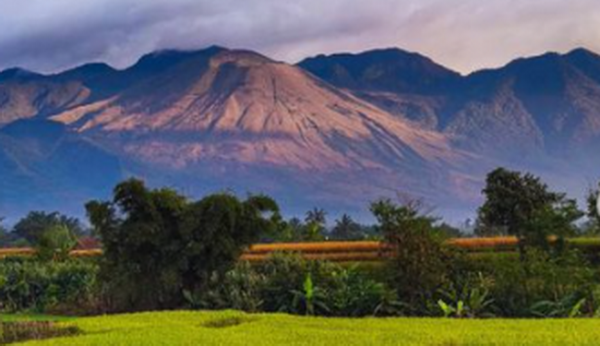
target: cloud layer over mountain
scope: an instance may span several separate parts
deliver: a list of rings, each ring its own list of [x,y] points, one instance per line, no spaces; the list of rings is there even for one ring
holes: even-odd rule
[[[600,4],[595,0],[533,0],[529,1],[507,0],[375,0],[371,1],[351,0],[304,0],[295,2],[275,0],[91,0],[83,1],[61,0],[30,0],[25,7],[22,1],[6,0],[0,2],[0,69],[17,65],[39,71],[55,71],[93,60],[106,61],[118,67],[130,65],[143,52],[164,48],[194,48],[214,44],[255,49],[281,60],[294,62],[312,54],[339,51],[360,51],[381,46],[398,46],[423,53],[446,65],[465,73],[478,68],[502,65],[515,56],[522,56],[549,50],[564,52],[579,45],[600,51],[600,32],[596,29],[600,18]]]

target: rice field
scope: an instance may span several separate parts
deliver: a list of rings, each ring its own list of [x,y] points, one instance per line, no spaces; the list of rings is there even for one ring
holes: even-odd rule
[[[382,260],[389,256],[389,252],[381,242],[375,241],[327,241],[323,242],[258,244],[252,246],[244,252],[241,259],[253,262],[265,261],[272,252],[296,252],[308,259],[315,259],[335,261],[340,262],[361,261],[369,262]],[[516,237],[495,237],[491,238],[461,238],[448,240],[446,244],[472,253],[487,252],[510,252],[516,249],[517,241]],[[567,240],[570,244],[585,251],[600,251],[600,238],[575,238]],[[0,249],[0,257],[30,256],[36,252],[30,248],[19,248],[17,249]],[[76,250],[71,253],[76,257],[95,257],[101,254],[101,249],[92,249],[90,250]]]
[[[77,326],[81,331],[80,335],[28,342],[22,345],[233,345],[409,345],[597,345],[600,338],[600,319],[496,320],[440,319],[418,318],[381,318],[351,319],[302,317],[279,314],[260,314],[254,315],[231,311],[207,312],[176,311],[172,312],[129,314],[84,318],[58,323],[63,326]]]

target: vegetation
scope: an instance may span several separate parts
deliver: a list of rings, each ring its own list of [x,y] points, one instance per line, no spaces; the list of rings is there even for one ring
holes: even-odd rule
[[[12,234],[16,239],[23,239],[29,244],[35,245],[44,232],[55,226],[63,226],[69,229],[74,235],[79,236],[85,233],[85,228],[78,219],[69,217],[56,212],[50,213],[35,211],[30,213],[16,224],[13,229]]]
[[[179,307],[184,303],[184,295],[195,295],[203,291],[213,275],[222,275],[234,265],[245,247],[258,240],[261,234],[272,231],[279,217],[277,204],[270,198],[263,196],[254,196],[242,201],[230,194],[212,195],[194,203],[170,189],[150,190],[140,180],[130,180],[116,186],[112,202],[89,202],[86,207],[95,232],[99,235],[103,245],[103,259],[101,263],[101,278],[105,282],[117,309],[139,310],[165,309]]]
[[[379,200],[370,206],[377,223],[367,229],[344,214],[329,232],[323,209],[309,210],[304,221],[280,219],[278,204],[267,196],[250,196],[244,200],[227,193],[213,194],[195,202],[170,189],[150,189],[138,180],[127,180],[116,187],[111,201],[92,201],[86,205],[91,225],[103,245],[97,258],[68,256],[76,242],[76,227],[61,216],[50,217],[62,222],[41,222],[43,214],[28,215],[18,226],[35,235],[35,256],[0,259],[0,311],[72,314],[81,315],[105,312],[128,312],[177,309],[226,310],[334,317],[410,316],[448,318],[432,324],[426,320],[363,320],[364,333],[353,326],[355,322],[338,319],[327,320],[327,332],[320,330],[323,319],[303,320],[281,315],[248,315],[231,312],[127,315],[157,333],[170,333],[169,342],[204,327],[206,333],[193,333],[192,340],[233,344],[249,340],[230,331],[217,335],[209,330],[232,327],[249,332],[281,323],[284,335],[264,328],[260,343],[270,342],[264,335],[274,336],[273,342],[293,343],[288,331],[309,328],[322,336],[318,341],[348,337],[350,344],[381,337],[381,343],[392,342],[401,336],[404,344],[474,342],[482,337],[492,340],[507,329],[488,331],[484,328],[523,326],[535,322],[489,321],[450,321],[450,319],[600,317],[600,240],[581,230],[579,222],[584,214],[564,194],[553,192],[536,176],[500,169],[489,174],[484,192],[486,198],[476,223],[479,234],[506,234],[504,238],[454,238],[459,231],[424,212],[423,204],[412,200],[401,201]],[[139,342],[149,332],[124,336],[127,319],[115,329],[108,327],[122,316],[79,320],[65,323],[83,331],[71,339],[76,343],[99,342],[108,336],[115,342]],[[587,336],[544,320],[526,337],[508,334],[497,340],[546,344],[566,339],[588,341]],[[364,239],[368,237],[382,241],[365,241],[251,245],[258,241],[350,239]],[[177,333],[156,325],[145,317],[181,319]],[[589,197],[587,230],[594,226],[593,198]],[[188,325],[191,316],[204,321]],[[378,265],[359,261],[381,259]],[[333,263],[327,259],[342,259],[345,263]],[[342,330],[335,338],[333,330]],[[588,238],[575,238],[585,233]],[[443,334],[435,335],[435,327]]]
[[[97,267],[92,263],[76,260],[65,262],[42,262],[35,259],[23,259],[13,258],[0,261],[0,310],[10,312],[30,311],[45,312],[51,311],[64,312],[86,313],[85,308],[90,308],[96,293],[95,289],[96,285]],[[96,312],[92,310],[87,313]]]
[[[41,234],[37,240],[36,251],[37,256],[42,260],[64,261],[68,259],[71,251],[74,249],[77,244],[77,238],[68,226],[61,224],[52,226]]]
[[[375,203],[370,207],[379,224],[378,228],[383,235],[385,241],[389,246],[393,253],[389,268],[389,279],[393,284],[399,295],[413,310],[422,312],[428,302],[433,299],[433,295],[443,284],[449,272],[450,254],[444,246],[442,234],[434,225],[435,219],[421,213],[421,208],[418,202],[410,201],[401,205],[397,205],[388,200],[384,200]]]
[[[600,214],[598,210],[598,199],[600,195],[600,183],[597,189],[590,190],[587,197],[587,206],[586,215],[588,219],[588,222],[585,228],[585,233],[589,235],[600,235]]]
[[[567,199],[565,194],[553,192],[539,178],[529,174],[523,174],[499,168],[489,174],[486,180],[486,186],[483,191],[486,198],[484,205],[479,209],[479,224],[481,228],[495,229],[507,234],[517,237],[521,260],[525,260],[526,253],[528,247],[539,247],[549,250],[549,236],[555,236],[562,240],[567,235],[574,233],[573,223],[582,217],[583,213],[578,210],[575,201]]]
[[[374,345],[479,345],[483,343],[493,345],[595,345],[600,337],[599,321],[595,320],[531,320],[417,319],[398,318],[388,319],[355,319],[303,317],[275,314],[251,315],[232,311],[210,312],[181,312],[145,313],[84,318],[58,324],[62,326],[75,326],[81,330],[80,334],[74,336],[38,341],[30,344],[41,345],[130,345],[134,344],[155,345],[171,344],[232,345]]]

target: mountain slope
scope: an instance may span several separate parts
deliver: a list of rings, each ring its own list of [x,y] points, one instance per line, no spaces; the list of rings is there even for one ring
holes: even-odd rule
[[[469,156],[450,147],[448,139],[442,134],[417,128],[410,123],[316,78],[299,68],[271,60],[254,52],[219,50],[200,54],[173,64],[153,77],[111,98],[65,111],[51,118],[106,144],[137,167],[150,165],[169,172],[161,175],[176,176],[188,186],[190,172],[202,172],[202,178],[222,188],[238,186],[242,189],[294,196],[298,199],[302,193],[318,195],[330,205],[339,203],[339,195],[350,195],[350,190],[361,191],[353,207],[401,188],[420,196],[434,197],[437,188],[444,191],[454,188],[448,182]],[[383,180],[376,183],[368,177]]]
[[[414,121],[424,128],[433,129],[438,127],[438,113],[445,103],[444,97],[461,78],[459,74],[446,68],[419,54],[393,48],[369,51],[357,54],[336,54],[328,56],[322,55],[304,60],[297,65],[322,79],[336,86],[350,91],[355,95],[399,117]]]
[[[600,57],[584,50],[577,50],[565,55],[550,53],[537,57],[517,60],[500,69],[477,72],[471,75],[464,81],[461,94],[453,99],[458,106],[447,122],[446,132],[462,137],[459,144],[464,148],[471,149],[477,146],[487,146],[487,151],[494,150],[505,156],[521,155],[523,151],[534,153],[542,153],[547,156],[565,158],[600,144],[600,88],[598,68],[600,64]],[[490,133],[503,134],[498,141],[488,142],[486,137],[480,138],[477,134],[485,135]],[[485,117],[487,122],[484,126],[471,120],[480,117]]]
[[[301,62],[300,66],[329,82],[347,89],[356,95],[391,112],[414,121],[422,127],[443,132],[453,139],[453,144],[459,148],[504,160],[524,162],[540,155],[545,158],[568,157],[600,144],[600,56],[585,49],[577,49],[566,54],[549,53],[541,56],[516,60],[501,68],[476,72],[468,76],[462,77],[419,55],[395,50],[384,50],[367,52],[355,55],[349,54],[316,57]]]

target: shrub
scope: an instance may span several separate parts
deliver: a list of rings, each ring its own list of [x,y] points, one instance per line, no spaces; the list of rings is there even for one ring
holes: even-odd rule
[[[411,201],[402,205],[397,205],[388,200],[384,200],[372,204],[371,209],[378,221],[378,228],[384,236],[384,241],[392,252],[392,257],[389,262],[389,274],[390,282],[397,291],[400,299],[416,309],[415,313],[424,313],[427,309],[427,303],[433,299],[435,294],[447,281],[452,265],[452,254],[449,247],[443,246],[443,238],[434,225],[435,219],[422,214],[419,203]]]
[[[228,309],[240,310],[248,312],[260,312],[263,306],[261,291],[264,287],[265,277],[252,268],[248,262],[243,261],[239,263],[230,271],[221,277],[214,275],[211,279],[210,288],[199,295],[194,295],[187,290],[184,294],[191,308],[200,308],[217,310]]]
[[[326,261],[316,260],[304,260],[299,255],[279,253],[274,255],[264,263],[256,267],[264,279],[264,286],[262,290],[263,310],[274,312],[285,312],[299,314],[318,314],[353,317],[373,315],[399,315],[406,307],[397,301],[397,295],[384,284],[373,279],[365,272],[354,266],[349,268]]]
[[[495,309],[494,300],[490,294],[490,290],[494,283],[493,278],[487,277],[481,272],[476,274],[464,272],[447,286],[439,291],[441,298],[436,302],[442,313],[445,317],[466,317],[470,318],[485,317],[493,317]]]
[[[36,247],[36,254],[38,258],[44,261],[52,260],[57,261],[64,261],[68,259],[71,250],[73,250],[77,245],[77,238],[67,226],[63,225],[54,225],[42,233],[39,237]]]
[[[16,311],[34,310],[44,312],[59,305],[69,305],[73,307],[84,304],[93,299],[97,272],[97,266],[91,263],[81,261],[57,262],[42,262],[29,259],[15,260],[6,260],[0,261],[0,310],[15,312]]]
[[[535,304],[543,301],[558,302],[569,297],[578,297],[582,298],[591,294],[595,280],[595,273],[575,251],[569,251],[558,257],[539,250],[528,252],[527,260],[523,262],[517,261],[514,257],[494,256],[486,266],[480,268],[493,278],[493,284],[490,288],[490,294],[494,299],[498,314],[507,317],[528,317],[540,315],[531,310]]]

